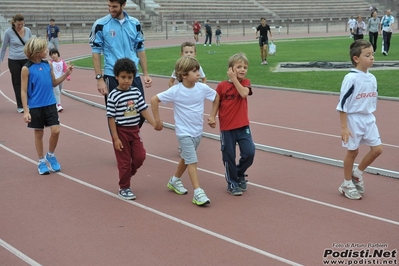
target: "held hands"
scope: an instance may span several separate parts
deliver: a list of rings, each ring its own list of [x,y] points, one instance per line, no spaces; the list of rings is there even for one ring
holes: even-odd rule
[[[207,121],[208,119],[208,124],[211,128],[215,128],[216,126],[216,121],[215,117],[208,117]]]
[[[162,121],[155,121],[154,128],[155,130],[160,131],[163,129],[163,125]]]

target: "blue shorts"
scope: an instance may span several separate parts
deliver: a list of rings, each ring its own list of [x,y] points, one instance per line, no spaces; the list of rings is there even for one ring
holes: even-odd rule
[[[186,165],[192,164],[198,162],[198,160],[196,152],[197,147],[198,147],[202,137],[202,135],[197,137],[185,136],[177,136],[178,141],[181,151],[180,155],[182,159],[184,159]]]

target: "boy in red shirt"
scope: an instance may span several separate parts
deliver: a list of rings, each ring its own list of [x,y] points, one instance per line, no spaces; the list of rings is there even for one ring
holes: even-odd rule
[[[220,102],[218,106],[212,109],[208,122],[209,125],[214,128],[216,125],[215,115],[219,112],[220,131],[220,136],[222,155],[222,159],[226,170],[225,177],[228,184],[227,191],[234,196],[242,195],[247,189],[246,171],[253,163],[255,152],[255,146],[252,137],[249,124],[247,96],[252,95],[252,92],[250,80],[245,78],[248,68],[248,59],[244,54],[239,53],[230,57],[228,61],[228,73],[229,80],[219,83],[216,90],[219,95]],[[240,157],[238,165],[236,165],[236,144],[238,143],[240,151]]]

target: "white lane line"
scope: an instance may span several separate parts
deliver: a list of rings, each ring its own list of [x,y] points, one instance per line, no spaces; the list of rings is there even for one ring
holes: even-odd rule
[[[4,240],[0,239],[0,246],[4,247],[5,249],[9,251],[13,254],[18,257],[25,262],[32,266],[41,266],[41,264],[40,264],[23,253],[6,242]]]
[[[392,220],[388,219],[382,217],[361,212],[339,206],[324,202],[309,198],[287,192],[265,186],[250,182],[248,182],[249,184],[268,190],[284,195],[292,197],[317,204],[324,206],[355,214],[361,216],[377,220],[396,225],[399,225],[399,221]],[[107,143],[112,144],[112,141],[108,140],[89,134],[85,132],[66,125],[62,123],[62,126],[71,130],[79,133],[83,135],[89,136]],[[147,153],[147,156],[155,158],[161,160],[176,164],[179,162],[162,157]],[[224,178],[224,174],[222,174],[204,169],[199,167],[198,170],[210,174],[216,175]]]
[[[97,191],[124,202],[135,206],[160,216],[193,229],[227,242],[257,253],[275,260],[291,265],[297,266],[301,266],[303,265],[278,256],[250,245],[241,242],[236,240],[217,233],[186,221],[170,215],[147,206],[134,201],[128,201],[122,199],[114,193],[73,177],[61,172],[55,173],[67,179]],[[36,165],[37,162],[7,147],[0,143],[0,147],[21,158]],[[12,253],[20,257],[22,253],[20,254],[16,253],[13,249]],[[41,264],[32,264],[36,266]],[[92,136],[91,134],[86,136]]]

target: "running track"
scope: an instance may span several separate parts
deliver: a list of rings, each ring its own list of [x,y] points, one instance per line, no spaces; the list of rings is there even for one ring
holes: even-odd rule
[[[0,89],[0,214],[0,265],[114,265],[118,264],[139,265],[323,265],[323,253],[326,248],[341,252],[347,248],[333,247],[334,243],[365,244],[374,243],[387,245],[382,248],[388,252],[399,248],[399,210],[396,204],[399,199],[398,179],[365,174],[366,194],[361,201],[351,201],[339,194],[337,189],[342,180],[342,168],[261,151],[257,151],[254,164],[249,171],[249,190],[241,197],[233,197],[227,193],[218,141],[204,137],[198,150],[200,183],[213,203],[203,209],[191,203],[192,192],[187,174],[182,178],[189,191],[188,195],[178,196],[166,188],[168,177],[173,174],[178,160],[177,143],[173,130],[167,128],[157,133],[147,123],[142,129],[144,141],[148,156],[144,164],[132,181],[132,188],[137,196],[136,201],[124,201],[117,197],[117,170],[106,122],[104,110],[64,96],[62,100],[65,111],[60,114],[62,131],[56,153],[62,166],[62,173],[40,176],[36,172],[36,158],[32,131],[26,128],[21,115],[17,114],[9,74],[5,68],[7,64],[1,64]],[[254,88],[254,96],[249,99],[251,125],[255,143],[341,160],[346,151],[340,147],[339,132],[339,117],[334,111],[338,96]],[[399,108],[399,102],[379,100],[377,119],[384,143],[384,152],[372,166],[398,172],[398,124],[392,124],[392,118]],[[75,69],[70,82],[64,82],[64,88],[71,93],[102,105],[103,99],[97,94],[92,70]],[[62,45],[63,58],[91,53],[87,45]],[[146,90],[146,99],[165,89],[166,79],[154,77],[153,87]],[[172,106],[166,106],[161,113],[164,122],[173,124]],[[163,44],[180,44],[182,40],[167,40]],[[205,132],[219,134],[205,125]],[[155,46],[156,42],[149,41],[146,47]],[[359,157],[366,152],[366,147],[362,147]],[[352,250],[374,249],[351,247]],[[206,104],[206,113],[210,111],[210,104]],[[50,132],[46,129],[45,140]]]

